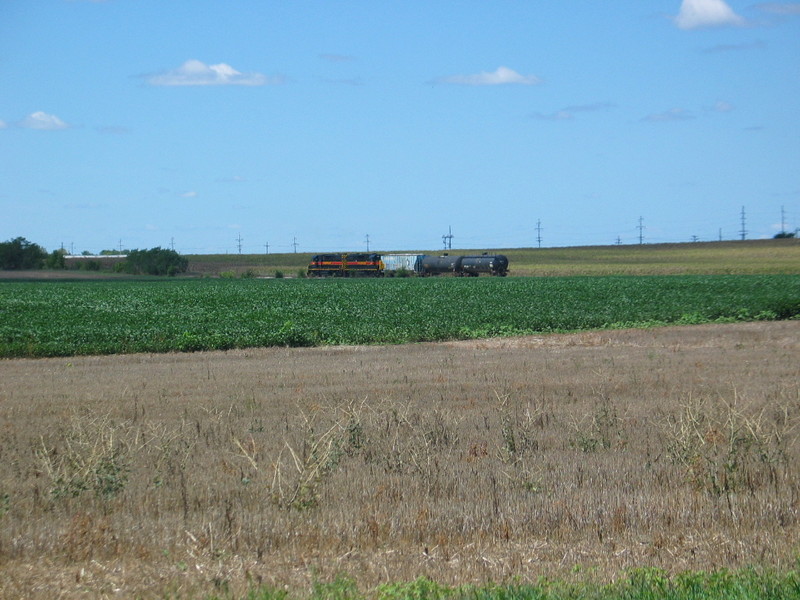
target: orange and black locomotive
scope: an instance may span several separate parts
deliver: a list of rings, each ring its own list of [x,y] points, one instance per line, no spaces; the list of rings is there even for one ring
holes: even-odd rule
[[[338,253],[336,254],[322,254],[313,256],[309,265],[307,273],[308,277],[381,277],[384,273],[384,264],[379,254],[369,253]]]

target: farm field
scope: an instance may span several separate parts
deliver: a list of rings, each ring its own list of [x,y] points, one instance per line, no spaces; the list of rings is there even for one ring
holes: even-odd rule
[[[709,593],[669,597],[726,598],[725,581],[737,598],[794,597],[800,537],[800,362],[800,320],[587,332],[388,346],[247,349],[218,352],[89,356],[0,360],[0,598],[177,598],[246,597],[247,591],[266,590],[263,597],[356,597],[444,597],[428,579],[442,585],[540,585],[544,578],[592,591],[590,597],[663,597],[664,580],[704,582]],[[614,581],[650,582],[651,595],[601,594],[599,585]]]
[[[288,280],[172,279],[157,281],[0,281],[0,357],[23,357],[212,350],[253,347],[401,343],[657,325],[795,318],[800,312],[800,275],[764,275],[708,276],[689,275],[640,277],[456,278],[333,280]]]
[[[460,254],[503,253],[509,258],[512,276],[631,275],[714,274],[800,274],[800,239],[771,239],[739,241],[548,248],[513,248],[453,249],[447,251],[454,255]],[[189,255],[189,270],[197,275],[210,276],[229,275],[274,276],[277,271],[289,278],[305,272],[312,255],[308,253],[286,254],[261,254]],[[439,249],[400,252],[439,255],[445,251]],[[328,251],[349,251],[345,249],[328,249]]]

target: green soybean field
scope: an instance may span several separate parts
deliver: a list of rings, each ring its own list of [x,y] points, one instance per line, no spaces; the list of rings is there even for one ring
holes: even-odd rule
[[[152,352],[219,350],[248,347],[389,344],[614,328],[730,321],[792,319],[800,315],[800,276],[793,275],[639,276],[472,279],[315,280],[292,279],[258,280],[75,281],[0,282],[0,357],[33,357]]]

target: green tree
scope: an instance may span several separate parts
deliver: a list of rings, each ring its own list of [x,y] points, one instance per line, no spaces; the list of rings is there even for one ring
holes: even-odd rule
[[[188,267],[188,260],[173,250],[158,247],[147,250],[134,250],[129,252],[126,260],[123,264],[122,268],[125,272],[133,274],[166,275],[172,276],[186,271]]]
[[[43,267],[47,254],[45,250],[40,246],[27,240],[21,236],[0,244],[0,269],[7,270],[24,270],[39,269]]]
[[[54,251],[47,256],[45,265],[49,269],[66,269],[65,252],[62,248]]]

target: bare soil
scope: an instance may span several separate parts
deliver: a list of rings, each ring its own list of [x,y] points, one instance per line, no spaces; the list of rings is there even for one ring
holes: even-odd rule
[[[615,578],[631,567],[654,566],[674,571],[764,565],[780,569],[794,567],[800,543],[800,449],[797,442],[800,411],[800,321],[664,328],[397,346],[243,350],[217,353],[113,356],[0,361],[0,598],[150,597],[237,593],[260,583],[307,590],[313,581],[348,574],[364,589],[425,575],[444,583],[535,581],[539,576]]]

